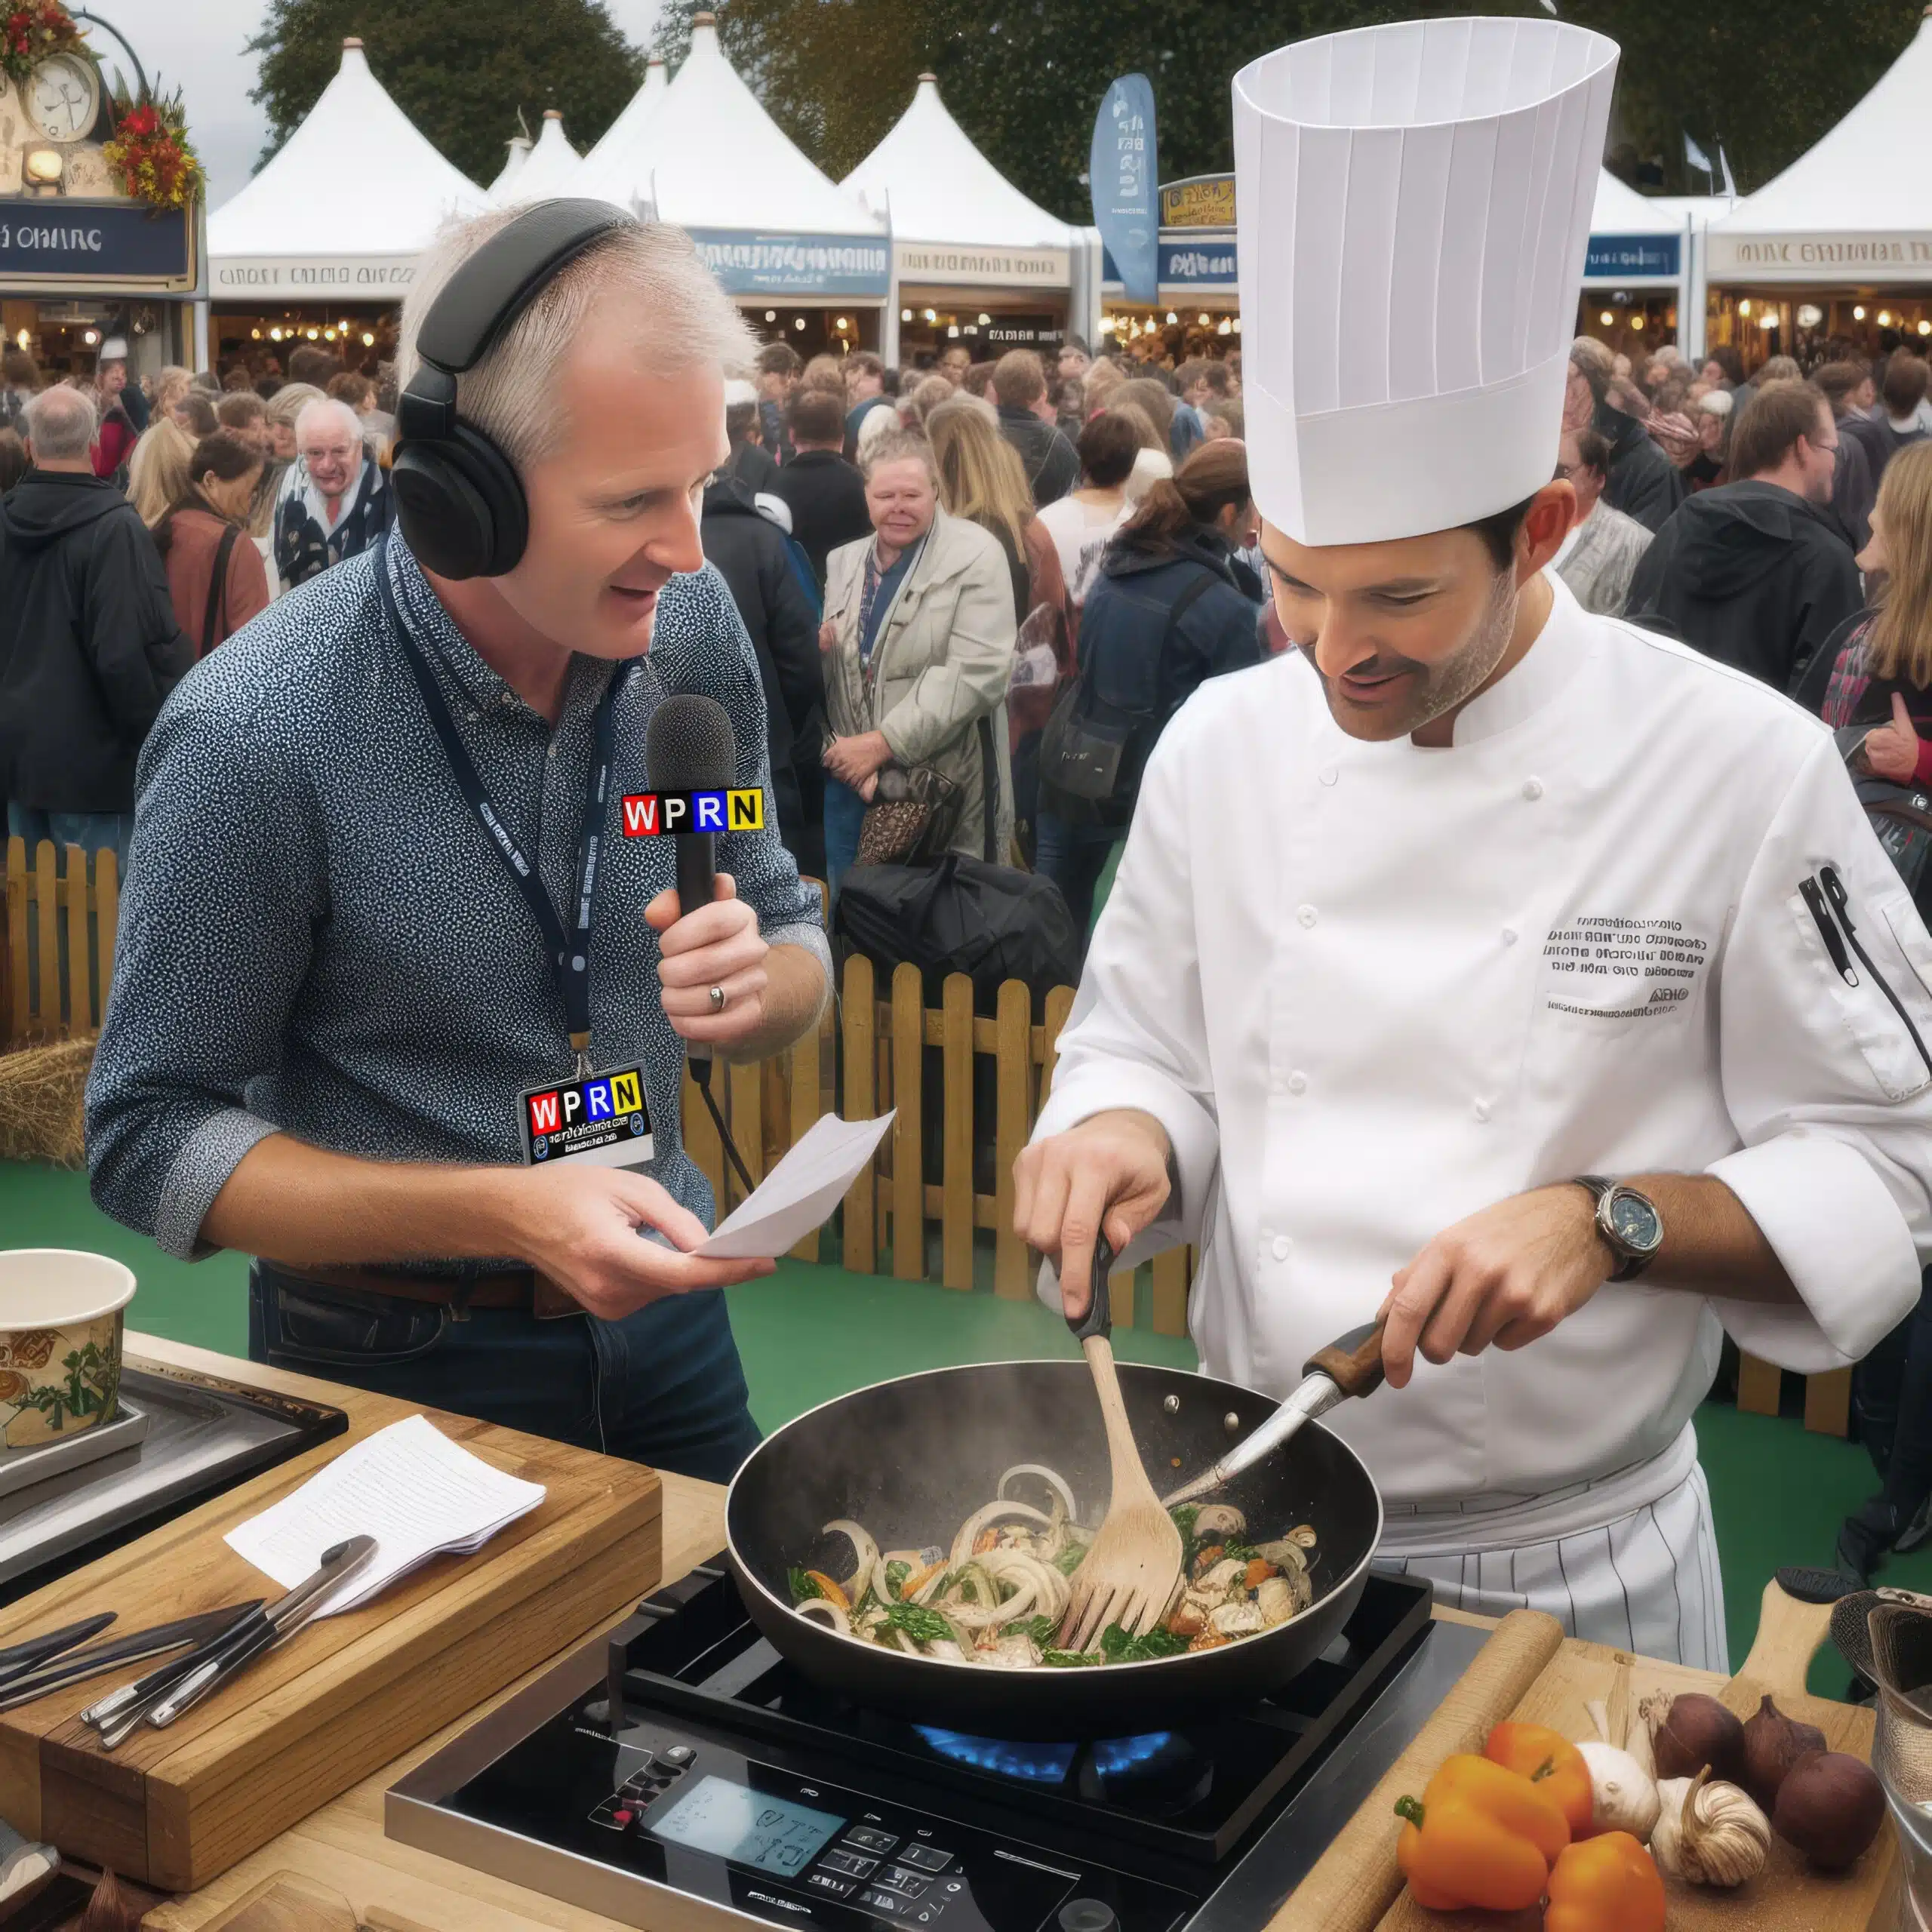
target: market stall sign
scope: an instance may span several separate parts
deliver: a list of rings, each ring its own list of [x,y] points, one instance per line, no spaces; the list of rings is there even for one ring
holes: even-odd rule
[[[412,255],[383,258],[217,257],[211,263],[212,293],[216,300],[230,300],[272,294],[295,300],[350,297],[380,301],[392,294],[399,300],[413,282],[418,257]]]
[[[0,284],[82,287],[139,284],[156,290],[192,288],[195,278],[191,213],[181,211],[157,214],[137,203],[51,198],[0,200]]]
[[[1681,237],[1675,235],[1592,235],[1589,240],[1584,279],[1619,281],[1642,278],[1676,280],[1681,273]]]
[[[1932,232],[1822,232],[1781,235],[1727,233],[1715,225],[1708,232],[1709,273],[1717,280],[1814,282],[1888,281],[1932,283]]]
[[[896,240],[894,246],[900,281],[952,285],[1066,288],[1070,283],[1070,251],[1065,248],[963,248]]]
[[[1158,246],[1158,283],[1161,290],[1235,290],[1238,286],[1237,245],[1232,235],[1208,238],[1183,232],[1177,238],[1161,238]],[[1103,254],[1103,284],[1111,290],[1121,290],[1124,285],[1110,252]],[[1130,302],[1137,299],[1129,290],[1125,297]]]
[[[982,341],[1002,352],[1009,349],[1055,347],[1064,340],[1066,328],[1062,321],[1046,315],[997,315],[980,331]]]
[[[1236,223],[1235,176],[1232,174],[1198,175],[1163,185],[1160,189],[1160,220],[1161,228],[1232,229]]]
[[[761,234],[694,228],[688,230],[700,255],[727,293],[734,295],[780,294],[869,297],[881,300],[888,293],[891,252],[887,238],[822,234]]]

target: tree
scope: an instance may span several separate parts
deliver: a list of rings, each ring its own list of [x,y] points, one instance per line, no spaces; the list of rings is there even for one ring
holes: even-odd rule
[[[343,38],[359,35],[374,73],[420,131],[469,177],[486,184],[500,169],[520,109],[531,126],[550,106],[564,112],[567,133],[581,150],[605,131],[641,82],[643,57],[625,41],[597,0],[269,0],[266,22],[247,50],[260,56],[258,85],[249,97],[267,110],[271,133],[264,163],[297,128],[338,69]]]
[[[1313,34],[1415,15],[1465,14],[1468,0],[1422,5],[1402,0],[1114,0],[1101,12],[1087,0],[722,0],[719,26],[725,50],[786,132],[835,178],[851,170],[902,113],[922,67],[936,72],[949,108],[995,165],[1028,195],[1067,220],[1091,218],[1085,177],[1093,115],[1111,78],[1137,69],[1155,83],[1162,179],[1232,167],[1230,78],[1238,66],[1271,49]],[[1618,131],[1672,189],[1701,192],[1703,177],[1685,174],[1682,136],[1687,131],[1709,152],[1721,137],[1742,189],[1761,184],[1825,134],[1878,78],[1917,30],[1920,0],[1876,0],[1854,8],[1782,0],[1774,10],[1681,5],[1681,0],[1568,0],[1564,17],[1609,34],[1624,48],[1617,91]],[[657,49],[675,63],[688,43],[688,6],[675,3],[660,20]],[[1501,0],[1490,10],[1544,17],[1536,0]]]

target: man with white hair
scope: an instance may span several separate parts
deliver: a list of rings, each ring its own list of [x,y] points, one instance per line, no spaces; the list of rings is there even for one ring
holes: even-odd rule
[[[0,797],[8,800],[8,831],[29,842],[52,839],[65,866],[65,848],[112,851],[124,862],[132,821],[136,757],[167,694],[194,661],[194,651],[174,620],[164,568],[138,512],[110,481],[95,477],[91,452],[98,423],[93,398],[72,386],[56,384],[31,398],[23,414],[32,467],[0,505]]]
[[[425,260],[404,313],[394,531],[282,598],[208,660],[158,724],[141,768],[132,892],[124,900],[114,997],[90,1084],[88,1140],[96,1201],[184,1258],[229,1246],[251,1254],[251,1355],[700,1476],[724,1479],[757,1439],[720,1288],[772,1266],[694,1256],[714,1204],[681,1134],[686,1049],[755,1061],[815,1025],[830,979],[816,891],[804,888],[774,827],[758,664],[721,580],[705,565],[697,521],[703,482],[724,459],[724,374],[752,353],[738,315],[683,234],[580,201],[485,214],[445,232]],[[671,781],[646,766],[651,720],[669,697],[711,698],[729,721],[733,785],[761,795],[761,824],[718,834],[717,898],[681,906],[673,849],[629,800]]]
[[[284,586],[291,588],[374,545],[391,525],[393,503],[386,474],[365,445],[361,420],[346,401],[319,396],[303,406],[295,420],[296,459],[282,478],[274,520],[275,560]]]

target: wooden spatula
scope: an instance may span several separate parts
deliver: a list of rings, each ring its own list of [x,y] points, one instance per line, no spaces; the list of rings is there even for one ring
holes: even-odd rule
[[[1115,1257],[1104,1238],[1096,1238],[1088,1309],[1081,1318],[1069,1318],[1069,1327],[1080,1341],[1093,1375],[1106,1428],[1111,1463],[1112,1491],[1109,1507],[1097,1535],[1072,1579],[1072,1593],[1057,1633],[1060,1647],[1072,1651],[1088,1651],[1108,1626],[1117,1624],[1131,1636],[1144,1635],[1165,1614],[1180,1578],[1183,1551],[1180,1532],[1152,1486],[1134,1442],[1121,1392],[1110,1341],[1111,1321],[1107,1278]]]

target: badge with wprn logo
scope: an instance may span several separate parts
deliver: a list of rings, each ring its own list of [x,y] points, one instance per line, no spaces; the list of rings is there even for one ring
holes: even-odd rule
[[[621,1168],[642,1164],[654,1158],[654,1143],[641,1067],[595,1072],[583,1079],[530,1090],[521,1096],[521,1124],[526,1164],[546,1165],[568,1161]]]

